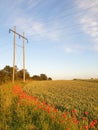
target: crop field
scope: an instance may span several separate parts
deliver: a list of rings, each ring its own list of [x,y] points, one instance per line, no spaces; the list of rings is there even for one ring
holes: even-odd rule
[[[78,80],[62,81],[30,81],[24,84],[25,83],[18,83],[14,84],[14,85],[10,83],[0,86],[0,130],[98,130],[98,83],[96,82],[84,81]]]

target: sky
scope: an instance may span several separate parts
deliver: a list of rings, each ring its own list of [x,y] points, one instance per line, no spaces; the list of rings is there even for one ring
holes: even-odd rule
[[[7,65],[13,66],[13,50],[14,36],[13,32],[9,33],[9,29],[14,29],[14,26],[16,26],[16,32],[22,35],[24,31],[24,33],[29,42],[27,43],[25,40],[25,67],[32,77],[34,75],[39,75],[42,73],[46,74],[48,77],[52,77],[54,79],[62,79],[85,78],[98,78],[98,0],[40,0],[0,0],[0,62],[0,69],[3,69]],[[16,36],[16,61],[15,63],[19,69],[22,69],[23,64],[22,61],[23,54],[21,46],[22,46],[22,39]]]

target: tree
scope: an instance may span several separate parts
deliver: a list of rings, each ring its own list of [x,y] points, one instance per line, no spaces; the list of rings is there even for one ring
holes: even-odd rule
[[[22,80],[23,78],[23,69],[22,69],[18,71],[17,74],[16,79],[17,79],[20,80],[18,79]],[[28,72],[27,71],[26,69],[25,71],[25,78],[28,79],[30,78],[30,76]]]
[[[6,72],[5,74],[4,70],[0,70],[0,84],[4,83],[6,80]]]
[[[40,76],[39,75],[35,75],[31,77],[31,79],[36,80],[41,80]]]
[[[52,78],[50,77],[48,78],[46,74],[40,74],[40,76],[38,75],[33,75],[31,78],[31,79],[36,80],[52,80]]]
[[[52,80],[51,76],[50,78],[49,76],[48,80]]]
[[[25,77],[26,79],[30,79],[30,75],[28,71],[26,69],[25,72]]]
[[[6,65],[3,70],[4,71],[6,76],[6,80],[12,80],[12,77],[13,67],[11,67],[8,65]]]
[[[40,79],[43,80],[47,80],[47,76],[44,74],[40,74]]]
[[[12,80],[13,68],[14,67],[9,67],[11,66],[7,65],[1,70],[0,71],[0,84],[3,83],[7,81],[11,81]],[[24,79],[23,78],[23,70],[19,70],[16,65],[15,68],[15,79],[20,80]],[[30,76],[28,72],[27,71],[26,69],[25,71],[25,78],[28,79],[30,78]]]

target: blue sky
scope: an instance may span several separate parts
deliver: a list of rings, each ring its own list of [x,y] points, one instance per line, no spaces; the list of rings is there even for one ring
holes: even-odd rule
[[[52,77],[54,79],[62,79],[85,78],[98,78],[98,1],[96,0],[39,0],[0,0],[0,62],[0,70],[6,65],[13,66],[13,34],[8,32],[9,28],[14,29],[14,26],[16,26],[16,31],[21,34],[25,31],[25,35],[29,41],[28,45],[25,41],[26,59],[26,68],[31,75],[39,74],[44,73],[48,76]],[[16,46],[16,64],[19,69],[22,69],[22,48]],[[22,45],[22,40],[17,37],[16,42],[17,44]]]

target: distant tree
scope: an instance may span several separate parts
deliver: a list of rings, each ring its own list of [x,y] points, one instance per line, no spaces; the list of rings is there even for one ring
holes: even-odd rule
[[[77,80],[75,77],[73,80]]]
[[[28,71],[26,69],[25,72],[25,77],[26,79],[30,79],[30,75]]]
[[[39,75],[35,75],[31,77],[31,79],[36,80],[41,80],[40,76]]]
[[[6,72],[3,71],[5,70],[0,70],[0,84],[4,83],[6,80]]]
[[[43,80],[47,80],[47,78],[46,74],[40,74],[40,79]]]
[[[3,70],[5,72],[6,80],[12,80],[12,75],[13,67],[11,67],[8,65],[6,65]]]
[[[33,75],[31,78],[31,79],[36,80],[52,80],[52,78],[50,77],[48,78],[46,74],[40,74],[40,76],[38,75]]]
[[[23,70],[19,70],[16,75],[16,79],[19,80],[19,79],[23,79]]]
[[[52,80],[52,78],[50,77],[48,77],[48,80]]]
[[[14,67],[9,67],[11,66],[7,65],[1,70],[0,71],[0,84],[6,82],[7,81],[11,81],[12,80],[13,68]],[[19,80],[22,79],[23,79],[23,70],[19,70],[16,65],[15,68],[15,79]],[[26,69],[25,71],[25,78],[28,79],[30,78],[30,76],[28,72],[27,71]]]
[[[17,74],[16,79],[18,80],[22,80],[23,78],[23,69],[22,69],[18,71]],[[28,79],[30,78],[30,76],[28,72],[27,71],[26,69],[25,71],[25,78]]]

